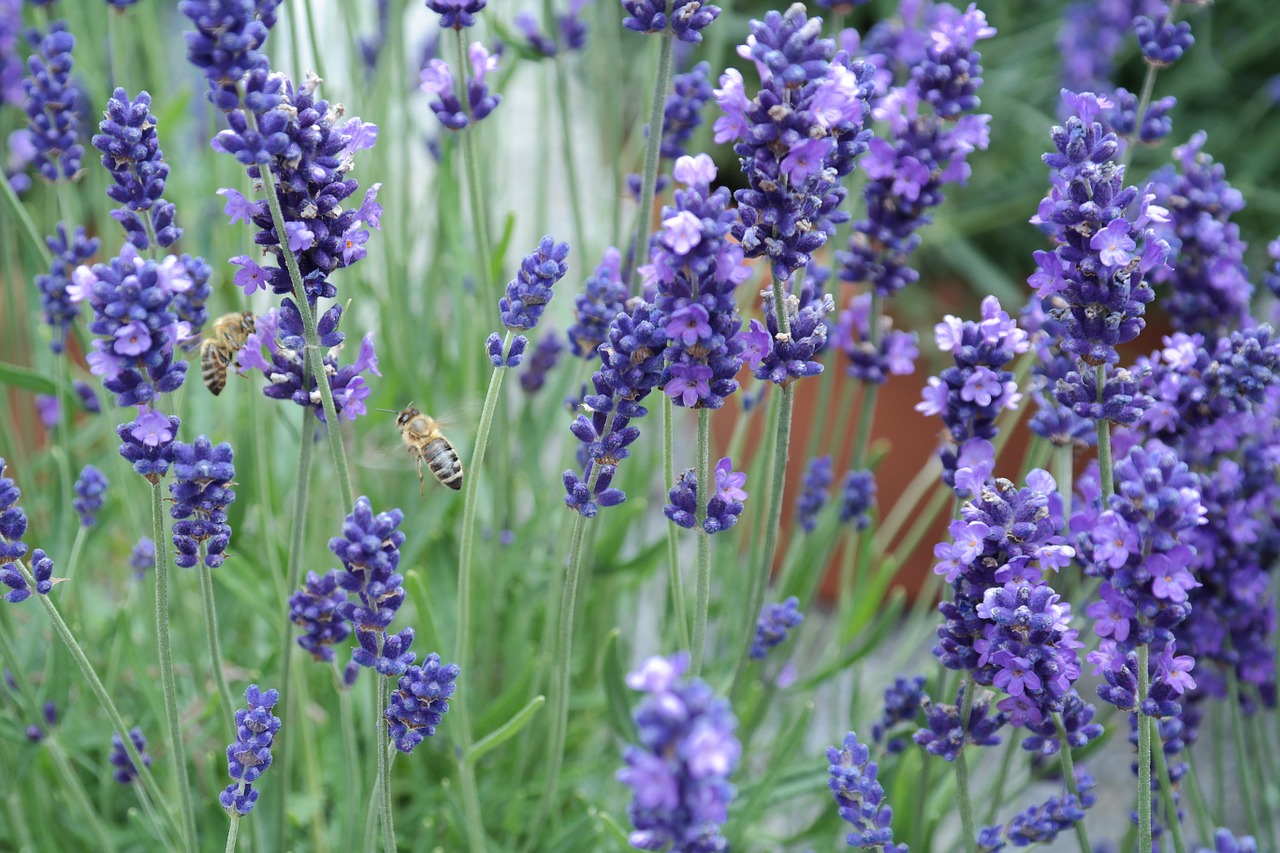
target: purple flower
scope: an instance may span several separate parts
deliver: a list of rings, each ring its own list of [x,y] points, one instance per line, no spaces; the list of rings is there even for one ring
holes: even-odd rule
[[[234,284],[241,288],[245,296],[250,296],[260,289],[264,290],[268,288],[267,272],[247,256],[242,255],[231,258],[228,262],[241,268],[234,276]]]
[[[236,740],[227,747],[228,773],[233,782],[220,794],[219,801],[231,816],[244,816],[251,812],[259,796],[254,784],[272,763],[271,747],[281,725],[281,720],[270,712],[278,700],[278,691],[274,689],[262,693],[256,684],[250,684],[245,693],[247,707],[235,711]]]
[[[791,596],[781,603],[764,605],[758,619],[755,636],[750,651],[750,658],[756,660],[764,660],[770,651],[782,643],[788,638],[790,630],[798,626],[804,619],[798,608],[798,598]]]
[[[155,542],[146,536],[140,538],[131,551],[130,556],[130,565],[134,570],[134,579],[141,582],[145,577],[147,571],[153,569],[155,565]]]
[[[797,522],[806,533],[812,532],[817,524],[817,517],[829,498],[829,491],[833,481],[832,460],[830,456],[811,457],[806,467],[802,482],[802,491],[796,502]]]
[[[174,206],[162,198],[169,170],[159,146],[156,117],[150,112],[151,96],[144,90],[132,101],[123,88],[116,88],[108,104],[97,135],[93,136],[92,143],[102,154],[101,163],[111,174],[115,184],[107,189],[107,196],[122,206],[111,214],[125,229],[128,241],[143,252],[151,246],[152,234],[160,247],[170,247],[181,235],[183,231],[174,224]]]
[[[38,417],[43,427],[47,430],[53,430],[61,420],[62,414],[61,402],[56,395],[36,394],[34,401]]]
[[[122,443],[119,449],[120,455],[133,466],[134,470],[154,485],[167,474],[170,465],[174,459],[173,440],[180,424],[179,418],[162,414],[146,407],[139,407],[138,414],[134,421],[117,426],[116,431]]]
[[[69,240],[66,225],[59,222],[55,235],[45,238],[53,259],[48,274],[38,274],[34,280],[40,293],[44,321],[52,331],[50,347],[54,353],[61,353],[65,347],[67,331],[78,315],[78,307],[71,293],[71,272],[90,259],[96,252],[100,244],[98,237],[88,238],[83,227],[77,227]]]
[[[475,74],[471,76],[464,75],[464,87],[467,99],[466,107],[454,91],[453,75],[447,63],[439,59],[431,59],[421,73],[421,87],[427,94],[435,96],[429,106],[443,125],[452,130],[462,130],[473,122],[480,121],[489,115],[501,103],[501,95],[491,93],[484,79],[485,74],[496,68],[497,54],[492,55],[478,42],[471,45],[469,52]]]
[[[623,20],[624,27],[635,32],[647,34],[664,32],[669,28],[676,37],[685,42],[697,44],[702,41],[701,30],[717,18],[721,11],[717,6],[697,0],[620,0],[626,16]]]
[[[338,613],[354,626],[358,645],[351,658],[354,662],[388,676],[403,675],[416,656],[407,650],[414,637],[414,631],[408,627],[395,636],[386,631],[404,600],[403,576],[397,572],[404,533],[397,529],[404,517],[399,508],[374,515],[367,497],[361,496],[350,514],[345,519],[341,536],[330,538],[329,547],[345,567],[336,573],[336,582],[345,591],[356,595],[357,601],[347,600],[338,604]]]
[[[76,496],[73,501],[73,508],[80,514],[82,527],[91,527],[96,523],[97,513],[101,510],[104,500],[103,496],[109,484],[108,478],[92,465],[86,465],[75,484]]]
[[[676,401],[687,407],[694,407],[700,399],[710,393],[709,379],[714,375],[710,367],[700,364],[674,364],[669,371],[670,378],[664,389],[665,393]]]
[[[547,375],[555,366],[564,347],[560,335],[553,330],[547,330],[539,341],[525,370],[520,376],[520,384],[523,391],[531,395],[537,393],[545,383]]]
[[[169,512],[174,519],[173,532],[176,565],[186,568],[195,567],[200,560],[203,547],[203,561],[208,568],[216,568],[222,564],[231,534],[226,511],[237,495],[231,488],[235,474],[232,447],[224,442],[215,446],[202,434],[190,445],[178,442],[173,445],[174,481],[168,485],[173,502]]]
[[[882,385],[890,375],[908,375],[914,372],[914,363],[919,354],[916,333],[894,330],[892,318],[882,313],[876,319],[878,326],[878,343],[873,342],[871,323],[872,294],[864,293],[851,298],[846,309],[841,311],[835,333],[837,345],[850,360],[846,373],[857,380]]]
[[[210,102],[226,113],[241,103],[240,85],[245,78],[257,73],[265,74],[268,66],[266,56],[261,52],[270,29],[276,21],[275,10],[281,0],[231,0],[181,0],[179,10],[192,21],[195,29],[185,33],[188,61],[201,70],[210,86],[206,94]]]
[[[341,614],[342,607],[347,601],[347,594],[338,584],[338,570],[331,570],[323,576],[308,572],[304,585],[289,598],[290,620],[302,628],[303,632],[297,643],[317,661],[330,662],[336,658],[332,646],[343,641],[350,635],[352,628]]]
[[[556,243],[549,235],[543,237],[536,251],[524,256],[517,277],[508,283],[505,296],[498,302],[503,325],[514,331],[527,331],[535,328],[547,304],[553,296],[552,286],[566,274],[568,268],[565,262],[569,249],[567,243]]]
[[[487,6],[487,0],[427,0],[427,7],[441,16],[440,23],[441,28],[458,30],[475,26],[475,16]]]
[[[724,458],[715,465],[714,474],[716,491],[708,500],[703,530],[710,535],[732,528],[736,523],[744,508],[744,502],[748,496],[743,488],[747,475],[742,472],[733,472],[731,460]],[[698,485],[695,472],[690,468],[681,475],[676,485],[669,493],[670,503],[664,506],[664,514],[679,526],[691,529],[696,526],[697,493]]]
[[[1133,21],[1134,31],[1143,55],[1148,63],[1157,68],[1165,68],[1175,63],[1194,42],[1189,23],[1184,21],[1174,24],[1171,20],[1172,14],[1171,10],[1165,13],[1164,20],[1158,23],[1145,16],[1138,16]]]
[[[830,778],[828,784],[839,807],[840,817],[852,825],[855,831],[847,836],[847,846],[871,849],[882,849],[887,853],[907,853],[907,845],[893,843],[892,808],[885,804],[883,788],[877,779],[878,765],[870,759],[870,752],[866,745],[859,742],[855,733],[849,731],[844,740],[843,749],[828,747],[827,752]]]
[[[113,733],[112,740],[112,746],[108,760],[115,769],[113,776],[120,784],[131,784],[137,777],[138,771],[127,751],[119,733]],[[135,727],[129,731],[129,737],[146,767],[151,767],[151,756],[146,752],[147,742],[139,727]]]
[[[594,358],[598,347],[607,339],[610,323],[623,309],[629,293],[628,285],[621,280],[621,255],[618,249],[611,247],[605,251],[602,261],[584,284],[583,292],[574,297],[575,322],[569,327],[567,334],[571,351],[577,356],[588,359]]]
[[[395,690],[391,691],[389,704],[385,714],[388,724],[388,735],[401,752],[408,753],[426,737],[433,736],[449,706],[448,701],[455,691],[460,669],[456,664],[442,665],[440,656],[434,652],[427,655],[422,665],[409,667],[399,679]]]
[[[727,816],[727,808],[735,792],[727,780],[737,765],[742,747],[733,733],[738,724],[726,700],[717,698],[705,681],[680,678],[688,668],[688,653],[681,652],[669,659],[653,658],[627,677],[628,686],[649,693],[633,713],[640,743],[627,746],[622,754],[627,765],[618,771],[617,779],[632,788],[633,799],[628,812],[635,829],[628,838],[634,848],[656,850],[671,844],[674,849],[695,851],[724,849],[725,841],[718,831]]]
[[[74,106],[82,96],[71,77],[75,40],[62,22],[55,22],[47,35],[32,34],[37,38],[36,51],[28,60],[29,75],[21,82],[26,94],[25,106],[36,168],[45,181],[52,183],[61,179],[74,180],[80,172],[83,149],[79,134],[79,120]]]

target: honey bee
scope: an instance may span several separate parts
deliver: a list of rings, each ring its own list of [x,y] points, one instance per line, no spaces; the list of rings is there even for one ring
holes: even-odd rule
[[[463,469],[456,450],[443,434],[437,421],[410,405],[397,413],[397,426],[407,451],[415,457],[418,477],[420,482],[420,493],[425,493],[424,479],[422,470],[424,462],[436,480],[441,484],[455,490],[461,489],[463,478]]]
[[[255,331],[255,319],[251,312],[224,314],[213,323],[210,335],[201,342],[200,357],[203,380],[210,392],[216,396],[222,391],[226,383],[228,366],[235,357],[237,352],[245,343],[248,336]]]

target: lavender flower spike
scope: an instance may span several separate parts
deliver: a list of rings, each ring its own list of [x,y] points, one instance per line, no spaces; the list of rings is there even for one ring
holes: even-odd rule
[[[31,590],[23,574],[13,565],[27,554],[27,545],[21,540],[27,529],[27,519],[23,510],[16,505],[22,494],[12,479],[4,476],[5,460],[0,456],[0,582],[11,589],[2,598],[11,603],[18,603],[30,597]],[[37,584],[35,592],[46,596],[53,586],[52,574],[53,564],[42,549],[34,549],[30,559],[30,567]]]
[[[93,146],[102,152],[102,164],[111,174],[115,183],[107,189],[107,196],[123,206],[111,214],[124,228],[131,243],[141,250],[149,249],[152,233],[160,247],[170,247],[181,235],[183,231],[174,224],[174,205],[162,199],[169,168],[159,147],[156,118],[150,111],[151,97],[146,91],[140,92],[134,101],[123,88],[117,88],[109,101],[97,134],[92,139]],[[142,215],[148,216],[149,222],[144,223]]]
[[[248,707],[235,711],[236,740],[227,747],[228,773],[233,781],[218,798],[230,816],[243,816],[251,813],[260,792],[252,786],[272,763],[271,747],[282,722],[270,712],[280,696],[275,688],[262,693],[254,683],[246,689],[245,696]]]
[[[851,847],[886,851],[884,853],[907,853],[908,845],[895,843],[891,826],[892,809],[884,803],[884,790],[877,780],[878,766],[871,759],[868,747],[858,741],[855,733],[849,732],[844,740],[843,749],[827,748],[830,779],[828,784],[838,805],[841,818],[853,825],[855,831],[847,836],[847,844]]]
[[[664,32],[669,28],[676,37],[685,42],[696,44],[702,42],[702,35],[700,31],[716,19],[722,10],[718,7],[700,0],[620,0],[626,16],[623,21],[624,27],[635,32],[647,34]]]
[[[74,180],[80,174],[83,149],[79,135],[79,123],[74,106],[81,95],[71,77],[73,61],[71,53],[75,44],[75,39],[60,21],[38,43],[37,52],[28,59],[29,76],[22,82],[27,96],[24,106],[35,154],[33,160],[42,178],[50,184],[60,179]]]
[[[433,736],[444,715],[449,709],[448,701],[455,691],[460,669],[456,664],[442,665],[440,656],[434,652],[427,655],[422,665],[409,667],[397,682],[397,688],[391,692],[388,708],[385,715],[388,723],[388,735],[401,752],[408,753],[426,737]]]
[[[108,480],[98,469],[91,465],[86,465],[75,484],[76,497],[73,501],[73,507],[80,516],[82,526],[89,527],[96,524],[97,514],[101,509],[103,504],[103,495],[109,484]]]
[[[764,660],[769,652],[787,639],[791,630],[803,622],[804,616],[798,610],[798,597],[792,596],[781,603],[764,605],[759,616],[754,640],[750,652],[750,658],[754,660]]]
[[[109,756],[109,763],[116,768],[113,777],[121,784],[131,784],[137,777],[138,771],[127,751],[119,733],[113,733],[112,740],[112,746]],[[140,728],[134,727],[128,734],[143,762],[146,767],[150,767],[152,760],[150,755],[146,753],[147,741]]]
[[[227,507],[235,500],[235,492],[230,488],[235,474],[232,447],[226,442],[213,446],[203,434],[191,445],[178,442],[173,447],[175,480],[169,487],[173,502],[170,512],[174,519],[173,532],[176,565],[186,568],[194,567],[200,559],[200,546],[207,548],[203,561],[210,569],[222,565],[231,533],[226,514]]]

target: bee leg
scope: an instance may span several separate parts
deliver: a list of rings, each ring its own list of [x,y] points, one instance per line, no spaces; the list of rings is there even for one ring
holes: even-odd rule
[[[421,456],[419,454],[416,464],[417,474],[420,484],[420,497],[425,497],[425,482],[422,469],[423,461]]]

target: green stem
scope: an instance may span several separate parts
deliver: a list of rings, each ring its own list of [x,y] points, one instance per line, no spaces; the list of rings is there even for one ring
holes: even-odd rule
[[[1003,801],[1003,795],[1009,772],[1015,752],[1020,751],[1020,747],[1014,740],[1006,744],[997,776],[992,790],[987,798],[988,806],[984,821],[985,825],[993,825],[996,819],[999,807]]]
[[[471,119],[470,103],[466,91],[466,76],[463,70],[469,67],[461,28],[454,31],[460,74],[460,85],[464,88],[460,99],[468,118],[468,126],[461,132],[464,164],[466,176],[468,199],[481,268],[480,280],[475,292],[485,295],[489,302],[496,305],[497,299],[491,250],[491,243],[487,214],[481,203],[481,189],[479,181],[479,165],[475,140],[478,124]]]
[[[161,487],[158,480],[152,484],[153,538],[155,542],[156,597],[155,612],[160,674],[167,722],[169,747],[174,766],[180,802],[183,842],[185,848],[194,851],[197,847],[197,833],[192,796],[181,734],[170,640],[169,615],[169,564],[166,544]],[[122,740],[128,740],[127,731],[121,729]]]
[[[1229,709],[1239,785],[1237,795],[1244,807],[1247,829],[1256,839],[1260,834],[1260,822],[1254,807],[1254,784],[1250,778],[1251,759],[1245,743],[1244,734],[1244,726],[1240,706],[1240,695],[1237,675],[1233,666],[1227,666],[1228,692],[1225,701]]]
[[[387,748],[390,743],[385,714],[388,706],[390,678],[384,677],[379,680],[377,695],[377,716],[375,730],[375,751],[377,755],[379,786],[378,798],[380,802],[381,819],[384,849],[385,853],[396,853],[397,846],[395,833],[392,796],[391,763]]]
[[[561,127],[562,154],[567,178],[567,187],[576,243],[579,251],[585,253],[586,249],[586,233],[579,193],[577,160],[574,153],[567,74],[564,65],[570,54],[564,53],[552,60],[555,70],[557,103]]]
[[[480,468],[486,451],[493,420],[506,371],[502,366],[493,370],[486,394],[472,454],[468,461],[461,533],[458,586],[458,611],[455,647],[456,662],[463,671],[468,671],[471,615],[472,581]],[[456,713],[459,746],[458,759],[469,843],[473,851],[481,851],[486,847],[473,764],[463,757],[473,741],[465,691],[454,697],[453,708]],[[510,348],[513,335],[507,331],[501,348],[504,359]]]
[[[355,738],[356,728],[351,703],[350,691],[343,682],[341,670],[335,659],[333,664],[336,690],[338,694],[339,706],[339,720],[342,732],[343,749],[349,782],[351,787],[346,798],[346,817],[343,838],[343,849],[351,850],[354,842],[352,835],[357,824],[356,819],[357,810],[360,799],[360,785],[361,775],[359,767],[357,746]],[[363,849],[370,849],[368,844]]]
[[[638,293],[639,280],[633,274],[641,259],[647,257],[651,213],[655,197],[667,89],[670,84],[672,65],[672,31],[668,28],[658,36],[660,44],[658,62],[650,104],[648,128],[642,177],[642,188],[639,200],[637,235],[634,250],[635,263],[629,273],[633,280],[633,293]]]
[[[1061,743],[1059,752],[1063,775],[1068,791],[1079,800],[1079,792],[1075,774],[1072,748],[1068,742],[1068,736],[1062,716],[1060,712],[1054,712],[1052,716]],[[1093,849],[1089,842],[1084,817],[1074,823],[1075,833],[1082,853],[1092,853]]]
[[[234,813],[230,818],[227,839],[225,847],[225,853],[234,853],[237,845],[240,815]]]
[[[321,47],[317,34],[315,19],[311,3],[304,3],[303,10],[309,43],[315,68],[315,74],[322,80],[326,79],[324,64],[324,58],[325,52]],[[301,58],[297,57],[300,65],[301,65]]]
[[[7,180],[0,181],[0,193],[19,222],[22,231],[38,254],[44,268],[49,268],[52,264],[53,257],[49,249],[26,208],[18,198]]]
[[[713,491],[710,460],[710,409],[698,409],[698,431],[696,455],[697,477],[697,489],[695,513],[697,545],[697,576],[696,599],[693,626],[691,675],[696,676],[700,674],[704,654],[710,595],[710,537],[705,528],[708,511],[709,498]]]
[[[954,764],[957,783],[957,795],[965,849],[971,853],[977,853],[977,834],[970,792],[968,771],[963,742],[968,740],[968,726],[973,702],[974,684],[971,679],[966,679],[960,719],[961,720],[962,744],[957,754]]]
[[[217,624],[216,605],[211,577],[211,570],[202,560],[197,567],[204,614],[206,638],[212,670],[225,715],[234,729],[234,720],[235,704],[224,673],[223,660]],[[200,550],[204,551],[203,544]]]
[[[672,600],[672,611],[676,625],[677,643],[679,648],[691,648],[683,580],[680,566],[676,524],[665,524],[667,536],[668,568]],[[663,393],[662,398],[663,430],[663,451],[665,478],[664,484],[669,487],[675,484],[674,460],[674,445],[673,406],[671,397]],[[744,423],[746,419],[741,417],[738,423]]]
[[[1104,508],[1114,493],[1114,464],[1111,445],[1110,422],[1105,419],[1098,419],[1096,423],[1098,453]],[[1106,376],[1104,366],[1100,365],[1095,368],[1096,374],[1097,395],[1098,403],[1102,402]]]
[[[1153,756],[1165,812],[1165,823],[1173,842],[1175,853],[1186,853],[1186,847],[1183,838],[1177,804],[1162,741],[1158,739],[1153,746]],[[1149,725],[1156,725],[1153,719]]]
[[[301,568],[305,552],[305,537],[311,478],[311,460],[314,442],[314,415],[311,407],[303,407],[299,451],[286,571],[286,594],[290,595],[301,585]],[[292,664],[292,621],[285,619],[282,623],[280,645],[281,665],[282,703],[281,719],[287,723],[292,719],[295,691],[290,689]],[[277,747],[277,759],[281,764],[281,776],[286,782],[280,786],[277,819],[277,846],[286,846],[288,816],[287,801],[290,788],[293,751],[288,745],[289,737],[285,737],[280,739],[282,750]],[[349,763],[348,772],[355,775],[355,761]]]
[[[1137,715],[1139,742],[1138,771],[1138,850],[1151,850],[1152,822],[1151,766],[1152,736],[1150,724],[1151,719],[1143,714],[1140,709],[1149,692],[1149,648],[1147,644],[1138,645],[1138,676],[1139,688],[1137,700],[1137,709],[1133,712]]]

